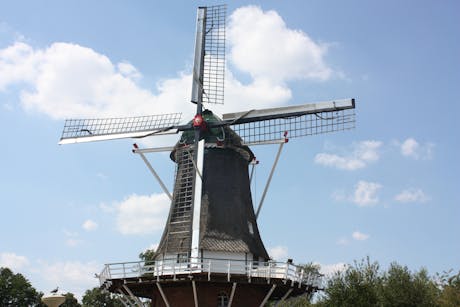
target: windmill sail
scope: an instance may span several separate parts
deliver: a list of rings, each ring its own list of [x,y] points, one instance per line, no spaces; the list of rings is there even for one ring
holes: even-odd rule
[[[246,145],[257,144],[283,139],[286,131],[290,138],[300,137],[337,131],[353,129],[355,125],[355,112],[354,114],[355,103],[354,99],[339,100],[313,103],[295,106],[254,110],[243,112],[223,114],[223,120],[236,132]]]
[[[205,103],[224,104],[224,86],[225,64],[225,31],[226,5],[217,5],[219,6],[199,7],[197,17],[197,27],[195,47],[195,56],[193,74],[192,96],[191,101],[195,103]]]
[[[66,119],[59,144],[65,144],[87,142],[116,139],[125,138],[134,138],[143,137],[155,134],[176,133],[171,129],[175,129],[181,120],[181,113],[165,114],[144,116],[117,118],[80,119]]]

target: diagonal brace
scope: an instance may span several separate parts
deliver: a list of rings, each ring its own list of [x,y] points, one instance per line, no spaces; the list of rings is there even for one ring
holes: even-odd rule
[[[280,156],[284,145],[289,141],[286,137],[287,133],[285,131],[285,139],[281,141],[277,154],[268,179],[263,193],[255,215],[257,221],[257,219],[263,204],[265,198],[275,170]]]
[[[134,144],[133,154],[134,153],[136,153],[140,155],[142,159],[149,169],[150,171],[157,180],[159,183],[164,192],[165,192],[172,202],[173,198],[171,194],[164,183],[163,182],[150,163],[145,156],[143,152],[143,151],[138,149],[136,144]]]

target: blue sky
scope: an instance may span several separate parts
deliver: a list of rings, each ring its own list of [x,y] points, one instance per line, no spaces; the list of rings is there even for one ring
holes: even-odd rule
[[[424,265],[431,273],[460,268],[459,179],[459,102],[460,34],[458,28],[460,7],[456,1],[386,1],[381,3],[365,1],[233,1],[228,7],[226,105],[216,112],[237,111],[261,107],[280,106],[351,97],[356,98],[356,130],[292,140],[286,145],[259,219],[259,227],[268,252],[277,259],[293,258],[296,263],[318,262],[327,270],[368,256],[386,266],[393,260],[417,270]],[[139,157],[131,153],[132,140],[57,146],[64,118],[183,112],[186,121],[193,112],[193,105],[189,103],[194,40],[196,7],[214,2],[171,1],[167,2],[89,1],[16,1],[1,4],[0,15],[0,135],[3,142],[0,163],[0,201],[2,221],[0,225],[0,265],[8,266],[28,277],[39,290],[46,292],[57,286],[79,295],[97,283],[92,274],[101,271],[104,263],[136,260],[139,252],[159,242],[168,205],[160,188]],[[257,146],[252,149],[260,161],[253,190],[255,198],[259,201],[277,146]],[[171,188],[174,166],[166,154],[155,154],[148,158]],[[142,141],[142,146],[172,144],[174,139]]]

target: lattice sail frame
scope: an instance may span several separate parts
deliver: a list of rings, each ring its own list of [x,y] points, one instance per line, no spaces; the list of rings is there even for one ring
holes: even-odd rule
[[[355,128],[355,114],[354,110],[339,110],[341,111],[322,112],[284,118],[271,119],[246,123],[233,125],[230,126],[241,138],[244,144],[249,145],[254,144],[254,145],[262,143],[280,140],[285,138],[284,133],[287,132],[287,138],[293,138],[328,133],[337,131],[348,130]]]
[[[203,103],[224,104],[224,82],[226,62],[225,61],[225,47],[226,33],[225,29],[226,17],[226,5],[220,5],[216,6],[210,6],[206,8],[205,41],[204,70],[203,68],[203,89],[204,91],[202,101]]]
[[[63,144],[94,141],[134,137],[142,137],[168,130],[178,125],[181,119],[181,113],[166,114],[143,116],[116,118],[75,119],[66,119],[59,144]]]

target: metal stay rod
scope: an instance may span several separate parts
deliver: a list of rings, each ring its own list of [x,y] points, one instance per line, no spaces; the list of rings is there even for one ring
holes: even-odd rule
[[[145,163],[149,169],[151,173],[152,173],[159,183],[164,192],[165,192],[172,202],[173,198],[171,194],[161,179],[152,166],[143,153],[144,152],[138,151],[136,151],[137,148],[133,150],[133,153],[136,153],[140,155],[142,159]],[[136,144],[135,147],[137,146]]]
[[[166,147],[165,147],[147,148],[141,149],[137,148],[133,149],[133,152],[136,153],[144,153],[161,152],[170,151],[174,150],[174,147],[170,146]]]
[[[255,170],[255,166],[260,162],[258,161],[254,158],[254,159],[250,164],[252,165],[249,181],[250,184],[252,181],[253,175]]]
[[[273,176],[275,170],[280,156],[284,145],[289,141],[287,140],[289,139],[285,138],[284,142],[280,144],[275,160],[273,165],[268,179],[263,193],[258,207],[255,216],[257,221],[257,219],[261,209],[267,192]]]

